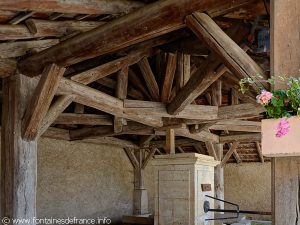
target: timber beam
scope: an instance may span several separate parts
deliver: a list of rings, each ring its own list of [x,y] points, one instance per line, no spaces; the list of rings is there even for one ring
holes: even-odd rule
[[[261,134],[249,133],[250,134],[244,133],[246,134],[235,134],[220,136],[220,143],[224,143],[239,142],[249,142],[260,141],[261,139]]]
[[[204,93],[209,87],[223,75],[227,73],[228,69],[222,65],[219,55],[211,52],[208,56],[198,69],[194,72],[192,77],[188,81],[168,106],[168,112],[173,115],[178,113],[191,103],[200,95]],[[235,42],[240,43],[243,39],[248,31],[248,30],[241,26],[241,24],[237,24],[227,31],[228,36],[232,37]],[[189,27],[195,32],[197,29],[197,27],[193,30],[193,28],[189,26],[188,19],[186,22]]]
[[[197,12],[189,16],[187,16],[186,21],[187,25],[197,36],[200,39],[209,46],[212,51],[219,56],[222,61],[232,72],[236,74],[241,78],[250,78],[254,80],[255,84],[258,88],[263,88],[264,86],[259,80],[258,76],[263,76],[265,75],[264,71],[260,68],[252,58],[246,54],[244,50],[237,45],[207,14]]]
[[[53,64],[46,67],[43,72],[40,79],[35,91],[34,92],[30,103],[27,107],[24,118],[22,123],[23,129],[23,138],[27,140],[34,140],[38,134],[38,130],[40,127],[44,118],[46,115],[59,84],[60,79],[63,75],[65,71],[65,68],[61,68],[54,64]]]
[[[247,0],[240,0],[232,2],[232,0],[211,0],[207,1],[191,0],[164,0],[159,2],[150,4],[125,16],[119,18],[91,31],[80,34],[57,45],[36,54],[28,57],[21,60],[18,67],[23,74],[30,76],[36,76],[41,73],[44,66],[49,64],[54,63],[62,67],[66,67],[79,62],[116,51],[134,44],[151,39],[184,27],[184,18],[195,11],[201,12],[211,10],[230,4],[239,6],[243,2]],[[16,6],[15,1],[12,5]],[[130,35],[123,35],[125,34],[132,34]]]
[[[120,0],[112,0],[108,1],[104,0],[81,1],[73,0],[51,0],[46,1],[34,0],[16,0],[12,1],[0,1],[0,8],[3,10],[7,10],[20,11],[27,10],[39,12],[58,12],[63,13],[86,14],[110,14],[127,13],[131,11],[141,7],[145,5],[144,3],[138,1]]]

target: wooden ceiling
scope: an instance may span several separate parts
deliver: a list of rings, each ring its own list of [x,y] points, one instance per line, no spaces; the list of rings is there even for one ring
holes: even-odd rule
[[[176,137],[176,152],[194,152],[213,155],[215,142],[224,143],[224,162],[264,162],[260,148],[260,120],[263,109],[255,103],[255,94],[251,91],[245,95],[239,93],[239,79],[259,73],[269,76],[269,59],[268,52],[258,53],[255,38],[257,31],[263,28],[268,29],[268,2],[261,0],[241,0],[233,2],[229,0],[215,1],[200,1],[189,0],[189,7],[180,1],[165,0],[160,4],[155,1],[103,0],[50,0],[46,1],[32,0],[0,1],[0,76],[5,77],[15,75],[17,67],[23,74],[33,77],[41,88],[35,103],[27,111],[25,136],[30,139],[40,135],[51,138],[82,142],[112,144],[129,148],[157,148],[157,154],[165,154],[165,137],[169,129],[174,129]],[[40,115],[37,111],[40,92],[49,89],[54,90],[55,97],[50,100],[45,116],[40,118],[40,124],[34,124],[31,117]],[[57,89],[53,89],[49,73],[61,77],[57,82]],[[205,13],[192,14],[197,9]]]

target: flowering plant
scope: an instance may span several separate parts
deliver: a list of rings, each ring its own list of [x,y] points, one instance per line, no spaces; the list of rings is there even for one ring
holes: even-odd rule
[[[258,93],[256,99],[258,103],[264,106],[266,110],[266,115],[265,113],[266,118],[282,118],[277,126],[277,132],[276,137],[281,137],[287,135],[290,127],[287,118],[293,116],[300,116],[300,78],[290,77],[289,78],[285,77],[279,77],[280,81],[287,84],[287,89],[273,90],[269,91],[265,90],[256,90],[254,85],[254,80],[250,78],[245,78],[240,81],[240,90],[244,93],[249,90],[250,86],[253,86]],[[274,77],[264,82],[274,84]]]

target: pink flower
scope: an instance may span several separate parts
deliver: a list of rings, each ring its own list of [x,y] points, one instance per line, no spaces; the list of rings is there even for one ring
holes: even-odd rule
[[[290,124],[287,120],[283,118],[284,119],[281,119],[277,126],[277,130],[276,137],[279,138],[280,138],[288,134],[290,130]]]
[[[263,90],[262,90],[261,94],[256,97],[258,103],[263,104],[268,104],[271,99],[273,96],[274,95],[270,92]]]

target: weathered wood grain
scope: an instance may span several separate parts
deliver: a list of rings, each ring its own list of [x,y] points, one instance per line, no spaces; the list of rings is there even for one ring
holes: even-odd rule
[[[218,66],[220,64],[218,59],[214,55],[210,55],[203,64],[197,71],[189,80],[186,85],[182,88],[173,100],[168,106],[168,113],[174,115],[180,112],[200,95],[215,81],[224,73],[224,70],[222,69],[217,72],[214,71]]]
[[[176,115],[172,115],[168,114],[166,107],[166,105],[160,102],[150,102],[146,101],[130,100],[126,99],[125,101],[124,99],[124,113],[129,115],[134,114],[138,112],[141,114],[145,114],[153,116],[171,118],[180,118],[191,119],[208,120],[212,120],[217,119],[218,109],[219,108],[215,106],[197,105],[191,105],[187,106],[184,110]]]
[[[156,79],[151,68],[147,58],[145,57],[139,61],[138,64],[139,66],[145,81],[148,88],[148,90],[151,96],[153,101],[159,101],[160,99],[160,94],[159,87],[157,83]]]
[[[121,117],[148,125],[156,127],[162,126],[162,122],[161,118],[155,117],[151,117],[146,114],[128,114],[124,112],[123,101],[121,100],[106,94],[102,92],[65,78],[61,78],[59,85],[59,92],[62,92],[66,94],[72,94],[76,95],[75,102],[89,106],[100,110],[107,113],[111,114],[115,116]]]
[[[214,157],[215,160],[220,160],[218,157],[214,144],[211,142],[205,142],[205,145],[209,155],[213,157]]]
[[[111,89],[115,90],[117,86],[117,82],[114,80],[108,77],[104,77],[96,81],[98,83],[102,85]],[[130,85],[128,87],[128,96],[134,99],[143,100],[145,100],[145,98],[144,94],[140,91],[136,89]]]
[[[247,103],[249,104],[243,104],[228,106],[223,106],[219,108],[219,112],[218,117],[220,119],[227,119],[242,118],[246,118],[255,116],[259,116],[259,114],[264,112],[266,110],[261,105],[257,104]]]
[[[14,59],[0,59],[0,77],[3,78],[8,77],[15,74],[17,65],[17,61]]]
[[[172,53],[169,53],[167,59],[166,71],[165,73],[163,85],[161,95],[161,102],[166,103],[168,103],[170,97],[174,79],[176,69],[177,59],[177,55]]]
[[[65,71],[65,68],[62,68],[54,64],[48,66],[44,69],[43,73],[31,100],[26,110],[24,118],[22,123],[23,129],[23,138],[29,140],[33,140],[37,137],[38,131],[47,112],[58,87],[60,79],[63,75]]]
[[[175,154],[175,130],[173,129],[168,129],[166,132],[166,141],[165,150],[167,154]]]
[[[264,157],[263,156],[261,147],[260,142],[255,142],[256,147],[257,149],[258,155],[260,159],[261,162],[264,163]]]
[[[48,0],[44,1],[36,0],[18,0],[12,1],[8,0],[4,0],[0,2],[0,8],[4,10],[9,10],[20,11],[27,10],[41,12],[59,12],[64,13],[87,14],[111,14],[126,13],[140,7],[144,6],[144,3],[138,1],[118,0],[112,0],[108,1],[102,0],[91,0],[87,1],[85,0],[81,1],[71,0]]]
[[[44,134],[49,127],[53,124],[57,117],[71,104],[74,99],[74,96],[72,95],[62,95],[64,96],[59,96],[55,101],[50,107],[44,119],[43,118],[42,124],[38,131],[38,135],[39,137]]]
[[[91,125],[98,126],[102,125],[102,126],[106,125],[109,126],[113,125],[112,116],[108,115],[89,114],[83,113],[85,114],[71,113],[61,113],[53,123],[56,124],[67,124],[74,125],[72,124],[81,125]]]
[[[189,138],[192,139],[204,142],[208,141],[209,142],[218,143],[219,141],[219,136],[214,134],[207,131],[203,131],[199,133],[193,134],[190,133],[188,129],[176,129],[176,135]]]
[[[79,35],[63,42],[58,45],[44,51],[28,57],[19,62],[19,68],[22,73],[27,75],[34,76],[38,75],[42,70],[44,66],[51,63],[55,63],[63,67],[70,65],[124,48],[137,43],[151,39],[184,27],[184,18],[196,10],[201,12],[214,9],[232,2],[232,0],[209,0],[205,1],[191,0],[164,0],[156,3],[150,4],[144,7],[118,19],[112,21],[96,29]],[[236,5],[247,0],[239,0],[233,3]]]
[[[261,139],[261,134],[246,133],[244,134],[235,134],[220,136],[220,143],[224,143],[239,142],[247,142],[260,141]]]
[[[27,106],[36,86],[29,78],[19,74],[17,75],[2,79],[3,93],[1,143],[1,215],[10,218],[21,218],[30,220],[36,216],[36,191],[37,169],[37,141],[27,141],[22,138],[22,119]]]
[[[105,22],[89,21],[74,21],[70,20],[64,21],[55,21],[43,20],[33,19],[29,19],[27,20],[26,21],[26,25],[33,37],[60,37],[72,34],[72,33],[76,33],[85,32],[93,29],[105,24]]]
[[[234,142],[233,142],[229,150],[224,157],[221,162],[221,167],[225,167],[224,166],[230,158],[232,155],[234,151],[236,151],[237,148],[239,144],[240,143],[236,141]],[[221,140],[221,137],[220,138]]]
[[[26,41],[10,42],[0,43],[0,58],[13,58],[17,57],[22,56],[30,52],[38,52],[48,48],[59,43],[60,42],[56,39],[51,39],[47,40],[34,40]]]
[[[117,75],[117,86],[115,92],[116,97],[122,100],[126,99],[127,95],[128,85],[128,67],[126,66],[119,71]],[[114,116],[114,132],[117,133],[121,132],[123,128],[123,124],[126,124],[126,120],[123,118]]]
[[[127,66],[129,66],[138,62],[144,57],[148,56],[153,52],[150,50],[138,50],[140,51],[133,52],[128,55],[99,66],[88,70],[78,74],[72,76],[71,79],[77,82],[84,84],[88,84],[93,82],[104,77],[114,73],[118,71]]]
[[[261,88],[264,87],[264,84],[260,82],[258,76],[264,76],[264,72],[256,63],[251,57],[246,54],[244,50],[237,45],[207,14],[201,13],[193,13],[192,15],[187,17],[186,22],[188,27],[204,42],[209,46],[211,50],[217,54],[225,65],[234,73],[240,76],[240,78],[250,78],[254,80],[257,87]]]
[[[299,203],[300,199],[299,194],[299,187],[300,179],[299,181],[300,171],[300,161],[299,157],[281,157],[279,158],[272,158],[272,204],[273,222],[275,225],[284,224],[292,224],[299,225],[299,212],[300,214]]]

